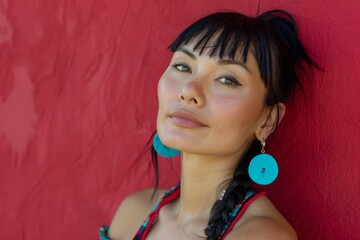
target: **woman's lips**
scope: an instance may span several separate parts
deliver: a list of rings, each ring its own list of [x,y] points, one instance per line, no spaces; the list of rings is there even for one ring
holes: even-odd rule
[[[186,111],[175,111],[170,114],[170,119],[177,125],[183,127],[190,128],[203,127],[207,127],[207,125],[203,123],[198,119],[190,112]]]

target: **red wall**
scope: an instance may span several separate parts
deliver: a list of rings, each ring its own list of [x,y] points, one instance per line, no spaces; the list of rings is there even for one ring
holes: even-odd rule
[[[1,0],[0,8],[0,239],[97,239],[97,228],[102,224],[109,223],[120,201],[129,193],[153,185],[154,179],[149,156],[143,150],[154,128],[157,108],[156,84],[171,56],[166,47],[181,29],[200,16],[218,10],[237,10],[249,14],[256,14],[257,0],[190,1],[160,0],[156,1],[126,0],[51,1],[45,0],[13,1]],[[360,124],[359,89],[360,67],[360,2],[356,0],[340,1],[335,0],[289,1],[262,1],[261,11],[277,7],[290,11],[297,16],[301,38],[318,59],[325,71],[315,73],[304,85],[306,96],[297,95],[293,107],[289,103],[287,113],[278,134],[278,139],[269,150],[279,161],[280,177],[268,190],[271,199],[295,227],[301,239],[360,239],[360,166],[359,162]],[[178,180],[179,159],[169,163],[161,160],[161,185],[168,188]]]

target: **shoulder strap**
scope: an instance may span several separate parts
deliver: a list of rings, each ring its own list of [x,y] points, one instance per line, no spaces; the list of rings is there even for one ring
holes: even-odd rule
[[[219,239],[219,240],[223,240],[231,231],[234,227],[238,220],[239,220],[246,210],[250,205],[250,204],[258,198],[262,196],[264,196],[267,194],[264,192],[255,193],[253,192],[248,192],[246,196],[242,202],[237,205],[236,206],[230,214],[230,220],[228,224],[226,225],[220,238]]]
[[[153,210],[148,216],[137,232],[133,240],[144,240],[146,237],[152,226],[156,221],[158,217],[158,214],[161,208],[169,202],[173,200],[179,196],[180,194],[180,184],[178,184],[172,188],[165,193],[154,207]]]

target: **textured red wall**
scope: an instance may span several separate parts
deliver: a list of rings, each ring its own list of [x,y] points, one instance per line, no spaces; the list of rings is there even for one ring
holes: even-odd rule
[[[157,108],[156,88],[157,82],[170,57],[166,47],[181,29],[199,17],[216,10],[236,10],[255,15],[258,2],[253,0],[193,1],[160,0],[156,1],[126,0],[51,1],[45,0],[14,1],[0,0],[0,239],[97,239],[97,229],[101,224],[109,223],[120,201],[129,193],[153,185],[154,179],[149,154],[144,154],[144,148],[154,128]],[[296,95],[294,106],[289,105],[287,114],[279,130],[278,137],[269,150],[277,157],[280,165],[280,175],[277,181],[267,189],[272,200],[295,227],[301,239],[360,239],[360,166],[359,162],[360,122],[359,92],[360,64],[360,1],[348,0],[346,4],[335,0],[321,0],[303,1],[262,1],[261,11],[277,7],[290,11],[297,16],[301,37],[310,50],[316,54],[325,72],[317,72],[304,85],[306,96]],[[178,160],[171,163],[161,160],[161,186],[168,187],[177,182],[179,165]]]

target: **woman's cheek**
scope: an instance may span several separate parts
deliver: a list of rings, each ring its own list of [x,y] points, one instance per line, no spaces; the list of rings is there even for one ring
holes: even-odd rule
[[[160,100],[160,96],[162,100],[170,99],[175,99],[181,90],[181,81],[176,79],[176,76],[172,76],[175,74],[165,73],[161,78],[159,81],[158,90],[159,102]]]

